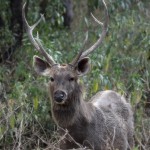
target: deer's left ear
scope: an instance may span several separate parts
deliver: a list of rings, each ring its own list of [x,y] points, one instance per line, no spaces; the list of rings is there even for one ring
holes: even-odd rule
[[[86,74],[90,71],[91,66],[90,65],[90,58],[89,57],[85,57],[81,59],[78,63],[76,69],[78,75],[81,76],[85,75]]]
[[[39,75],[48,76],[50,72],[50,68],[51,68],[48,62],[35,55],[33,58],[33,65],[35,70]]]

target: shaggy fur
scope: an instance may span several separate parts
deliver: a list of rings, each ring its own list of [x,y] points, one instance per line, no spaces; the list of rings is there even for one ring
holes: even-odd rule
[[[47,63],[38,57],[35,57],[35,61],[34,65],[35,69],[39,74],[46,75],[50,76],[51,80],[49,84],[49,91],[51,102],[51,106],[52,116],[59,129],[59,133],[65,138],[62,139],[59,147],[65,150],[67,149],[80,148],[80,145],[95,150],[125,150],[133,148],[134,144],[133,139],[133,133],[134,129],[133,124],[133,116],[130,104],[126,102],[126,100],[114,91],[107,91],[99,92],[94,96],[93,96],[89,102],[84,101],[83,95],[83,89],[78,79],[78,76],[83,75],[88,72],[89,68],[89,58],[84,58],[78,62],[78,66],[75,68],[73,68],[69,65],[63,65],[47,66]],[[58,103],[54,97],[54,93],[57,91],[63,91],[66,95],[62,103]],[[66,130],[69,132],[66,134]]]
[[[127,149],[133,147],[133,117],[131,109],[130,104],[125,101],[126,100],[114,91],[104,91],[99,93],[93,97],[91,102],[87,102],[83,101],[82,94],[83,96],[82,89],[82,85],[77,84],[73,92],[69,95],[68,99],[68,103],[65,105],[59,105],[54,103],[52,98],[52,111],[53,117],[57,125],[63,129],[67,129],[70,136],[78,143],[89,148],[96,150],[113,150],[117,149],[122,150],[127,150]],[[61,142],[60,147],[62,149],[66,149],[79,148],[77,144],[68,137]],[[61,135],[65,134],[64,130],[60,130]]]

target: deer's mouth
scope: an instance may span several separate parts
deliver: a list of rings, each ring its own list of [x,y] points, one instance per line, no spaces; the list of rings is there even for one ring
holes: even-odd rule
[[[55,100],[54,101],[55,103],[59,105],[65,105],[66,104],[66,100],[60,101],[59,102]]]

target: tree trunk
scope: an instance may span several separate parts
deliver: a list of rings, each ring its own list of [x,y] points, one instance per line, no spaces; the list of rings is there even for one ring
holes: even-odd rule
[[[22,13],[22,0],[10,0],[10,5],[11,13],[12,17],[11,15],[10,31],[11,30],[14,41],[12,45],[6,50],[5,51],[4,53],[3,51],[2,57],[0,61],[7,60],[5,59],[9,59],[11,58],[13,53],[14,53],[16,49],[22,45],[23,29]]]
[[[0,17],[0,29],[4,26],[4,22],[1,16]]]
[[[46,8],[48,4],[48,0],[40,0],[40,5],[39,3],[40,10],[40,14],[44,14],[45,18],[46,16]]]
[[[64,2],[65,12],[63,15],[64,19],[64,26],[70,28],[72,20],[73,20],[74,13],[73,12],[73,4],[72,0],[64,0],[63,4]]]

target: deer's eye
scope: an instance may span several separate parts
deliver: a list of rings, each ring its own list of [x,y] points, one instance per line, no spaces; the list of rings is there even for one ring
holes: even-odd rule
[[[50,81],[53,82],[54,82],[54,78],[52,77],[50,77]]]
[[[74,77],[70,77],[69,80],[70,81],[74,81],[76,79]]]

